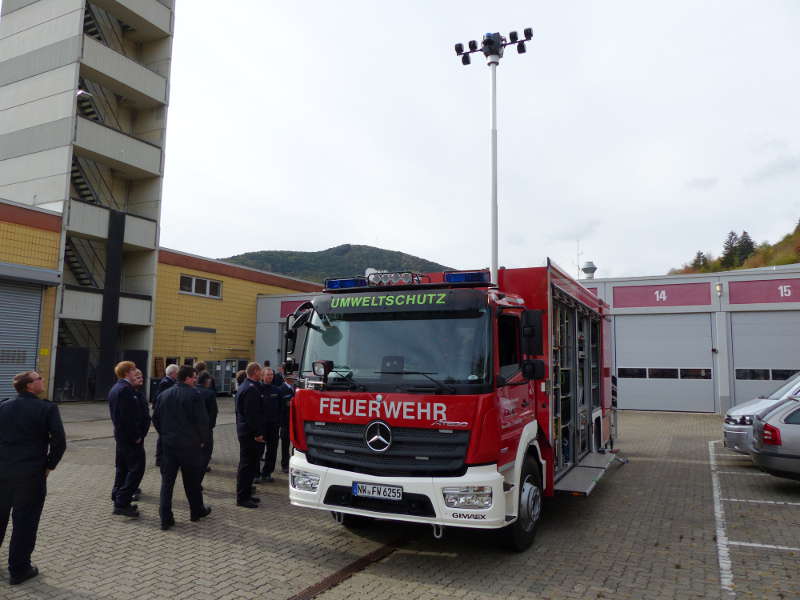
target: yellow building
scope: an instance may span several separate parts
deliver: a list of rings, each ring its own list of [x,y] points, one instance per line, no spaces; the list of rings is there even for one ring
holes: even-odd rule
[[[152,355],[152,377],[161,377],[165,366],[172,363],[181,364],[199,361],[231,361],[243,362],[255,360],[256,313],[258,295],[283,295],[301,292],[315,292],[322,289],[318,284],[167,249],[160,248],[155,306],[155,331]]]
[[[60,275],[61,218],[59,214],[0,200],[0,398],[13,395],[12,378],[18,372],[35,369],[48,381],[51,375],[52,357],[55,347],[53,336],[57,292]]]

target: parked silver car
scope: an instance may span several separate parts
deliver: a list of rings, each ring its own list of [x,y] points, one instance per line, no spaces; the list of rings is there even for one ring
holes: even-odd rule
[[[779,402],[776,406],[764,410],[755,416],[754,423],[754,441],[751,457],[753,461],[761,470],[776,476],[800,480],[800,397],[794,397]]]
[[[781,400],[800,394],[800,372],[788,380],[784,382],[775,390],[767,396],[757,398],[733,407],[726,414],[723,427],[725,447],[744,454],[749,454],[753,446],[753,417],[764,410],[774,406]]]

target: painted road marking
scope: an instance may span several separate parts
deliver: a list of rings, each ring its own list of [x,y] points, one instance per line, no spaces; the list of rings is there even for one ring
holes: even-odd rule
[[[794,502],[776,501],[764,500],[742,499],[726,498],[722,498],[723,501],[732,502],[742,502],[747,503],[768,504],[777,505],[796,506],[800,506],[800,502]]]
[[[720,571],[720,586],[727,598],[736,598],[733,587],[734,583],[728,540],[726,531],[724,507],[721,498],[721,491],[714,447],[715,441],[709,441],[708,445],[714,505],[718,559]]]
[[[731,541],[727,543],[730,544],[728,545],[770,549],[800,552],[800,547],[789,547],[785,546],[773,545],[754,543],[742,542]]]
[[[757,472],[735,471],[717,471],[718,474],[729,474],[749,476],[757,476],[768,477],[769,475],[765,473]]]

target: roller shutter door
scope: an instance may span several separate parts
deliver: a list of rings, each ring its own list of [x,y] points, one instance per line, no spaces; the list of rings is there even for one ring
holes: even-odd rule
[[[712,318],[708,313],[694,314],[622,315],[615,317],[616,360],[618,381],[619,408],[627,409],[702,412],[715,412],[715,400],[712,349],[713,345]]]
[[[22,371],[35,369],[37,356],[42,290],[41,286],[0,280],[0,398],[16,395],[12,383],[13,376]]]
[[[768,312],[741,312],[731,313],[731,332],[733,351],[734,375],[734,403],[739,404],[763,394],[768,394],[782,384],[787,378],[800,369],[800,311],[772,311]]]

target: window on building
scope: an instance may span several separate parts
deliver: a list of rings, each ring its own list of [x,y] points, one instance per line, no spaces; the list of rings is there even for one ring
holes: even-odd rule
[[[648,378],[669,379],[678,379],[678,369],[664,368],[652,368],[648,369]]]
[[[498,320],[498,331],[500,374],[507,378],[515,374],[519,369],[519,358],[520,328],[519,317],[508,315],[502,315]]]
[[[179,364],[179,357],[166,357],[165,362],[165,366],[168,366],[172,364]]]
[[[770,369],[736,369],[735,375],[737,380],[770,380]]]
[[[646,378],[647,376],[646,369],[642,368],[618,368],[618,378]]]
[[[208,297],[215,298],[221,298],[222,282],[194,276],[184,275],[180,275],[180,285],[179,292],[183,293]]]
[[[712,375],[711,369],[680,369],[680,379],[711,379]]]
[[[772,369],[772,380],[784,380],[788,379],[793,376],[798,372],[796,369]]]
[[[196,357],[185,357],[183,363],[184,366],[194,366],[195,360],[196,362]]]

